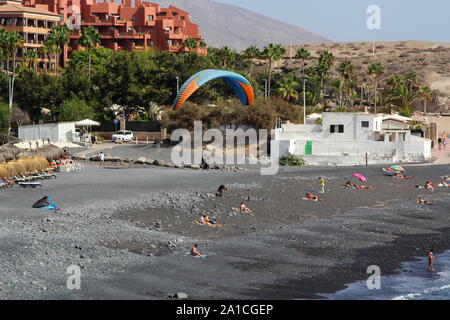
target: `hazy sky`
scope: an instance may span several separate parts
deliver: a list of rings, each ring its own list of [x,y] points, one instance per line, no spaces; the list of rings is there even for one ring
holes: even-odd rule
[[[422,40],[427,41],[450,42],[450,0],[307,0],[212,0],[214,1],[236,5],[256,12],[303,28],[335,41],[370,41],[374,33],[377,41]],[[368,30],[366,23],[369,16],[366,11],[370,5],[377,5],[381,10],[381,30]]]

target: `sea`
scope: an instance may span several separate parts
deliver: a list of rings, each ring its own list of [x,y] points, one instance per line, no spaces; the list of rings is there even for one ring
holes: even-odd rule
[[[349,284],[346,289],[337,292],[333,294],[321,294],[321,296],[329,299],[340,300],[450,300],[450,251],[446,251],[436,256],[435,265],[436,272],[429,272],[427,266],[427,257],[419,258],[419,261],[402,263],[402,267],[398,269],[399,274],[383,276],[381,273],[380,285],[380,289],[369,290],[367,284],[367,280]]]

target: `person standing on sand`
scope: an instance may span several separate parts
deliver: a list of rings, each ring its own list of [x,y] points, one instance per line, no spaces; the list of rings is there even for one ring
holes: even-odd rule
[[[428,264],[428,271],[432,272],[436,271],[435,270],[433,266],[435,258],[434,253],[433,254],[434,249],[431,249],[428,254],[428,259],[429,263]]]
[[[99,153],[100,167],[104,166],[104,163],[105,157],[103,152],[101,152]]]
[[[324,179],[321,178],[323,177],[319,177],[319,183],[321,187],[321,193],[324,193],[325,191],[325,183]]]

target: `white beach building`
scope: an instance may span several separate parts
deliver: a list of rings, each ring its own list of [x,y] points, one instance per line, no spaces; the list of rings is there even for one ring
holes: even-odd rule
[[[30,125],[19,126],[18,131],[18,138],[24,140],[29,141],[40,140],[44,139],[45,140],[50,139],[51,142],[73,142],[77,134],[75,128],[75,122],[60,122],[58,123],[50,123]]]
[[[344,113],[330,112],[322,114],[321,123],[294,124],[290,123],[282,124],[280,128],[275,129],[275,137],[272,146],[280,149],[280,155],[291,154],[301,156],[310,164],[356,165],[368,163],[370,164],[400,162],[421,162],[431,158],[431,140],[411,135],[408,118],[397,115],[388,115],[361,113]]]

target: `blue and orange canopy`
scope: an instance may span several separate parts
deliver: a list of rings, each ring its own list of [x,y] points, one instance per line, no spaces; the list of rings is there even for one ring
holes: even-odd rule
[[[220,78],[225,80],[235,91],[243,105],[251,105],[254,101],[254,91],[249,81],[244,77],[237,73],[223,70],[218,70],[208,69],[197,73],[188,79],[181,88],[177,96],[173,105],[174,109],[176,110],[180,109],[189,98],[199,87],[212,80]]]

